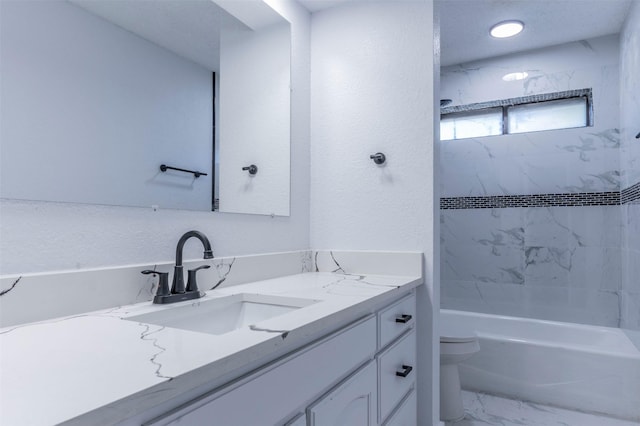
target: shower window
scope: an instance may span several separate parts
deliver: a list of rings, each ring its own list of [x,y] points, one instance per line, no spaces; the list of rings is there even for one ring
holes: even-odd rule
[[[585,97],[579,97],[560,100],[513,106],[507,109],[508,123],[508,127],[509,133],[519,133],[559,129],[582,127],[587,127],[587,102]]]
[[[445,140],[460,139],[485,136],[498,135],[502,134],[503,120],[502,108],[488,108],[488,109],[469,112],[457,113],[450,114],[441,118],[441,139]]]
[[[441,108],[441,140],[451,140],[500,135],[593,126],[592,92],[590,88],[563,92],[529,96],[467,105],[455,106]]]

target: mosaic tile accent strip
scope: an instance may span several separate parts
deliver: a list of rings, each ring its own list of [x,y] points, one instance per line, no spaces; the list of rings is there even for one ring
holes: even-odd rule
[[[640,181],[630,187],[625,189],[621,191],[621,204],[636,203],[640,203]]]
[[[600,206],[621,205],[621,192],[591,192],[589,193],[570,193],[548,194],[516,195],[484,196],[462,197],[445,197],[440,199],[440,209],[444,210],[451,209],[505,208],[528,207],[580,206]],[[640,189],[636,187],[636,191]]]

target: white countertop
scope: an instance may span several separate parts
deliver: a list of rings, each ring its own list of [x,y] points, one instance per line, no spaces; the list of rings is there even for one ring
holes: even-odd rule
[[[0,329],[0,422],[3,426],[26,425],[50,425],[67,421],[71,424],[113,424],[172,399],[188,391],[212,382],[231,379],[245,369],[284,351],[292,350],[370,312],[420,284],[422,277],[363,275],[317,272],[288,276],[211,291],[202,299],[169,305],[153,305],[149,302],[117,308]],[[256,293],[318,300],[315,304],[257,323],[253,330],[247,327],[220,336],[123,320],[130,316],[187,305],[197,304],[206,300],[238,293]]]

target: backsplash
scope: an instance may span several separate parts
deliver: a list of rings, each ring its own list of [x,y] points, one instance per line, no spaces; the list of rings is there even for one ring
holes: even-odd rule
[[[387,275],[408,276],[422,276],[422,253],[418,252],[394,252],[372,251],[347,251],[335,250],[331,251],[323,250],[312,252],[313,258],[313,267],[315,272],[334,272],[348,274]]]
[[[136,303],[150,301],[155,294],[158,278],[148,275],[140,275],[141,271],[147,269],[173,273],[173,262],[151,265],[133,265],[108,268],[0,277],[0,327],[82,313],[107,308]],[[208,263],[212,268],[198,271],[199,290],[206,291],[218,285],[223,287],[288,275],[312,271],[311,253],[307,251],[293,251],[283,253],[217,258],[210,260],[184,261],[184,271]]]
[[[96,310],[149,301],[155,296],[158,277],[140,275],[141,270],[150,269],[173,274],[173,262],[151,265],[132,265],[99,269],[5,276],[0,277],[0,327],[79,314]],[[333,272],[351,275],[356,274],[411,276],[422,276],[422,253],[414,252],[318,251],[305,250],[277,253],[185,261],[184,270],[207,264],[212,267],[198,272],[199,290],[205,291],[284,276],[309,272]]]

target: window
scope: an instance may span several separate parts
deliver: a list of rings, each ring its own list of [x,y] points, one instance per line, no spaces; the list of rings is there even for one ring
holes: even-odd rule
[[[592,89],[584,89],[572,91],[530,96],[468,105],[445,107],[441,109],[441,140],[450,140],[499,135],[593,126],[592,103]]]
[[[497,135],[502,134],[502,108],[488,108],[482,110],[449,114],[441,118],[441,139],[445,140]]]
[[[519,133],[568,128],[587,127],[587,104],[585,96],[584,97],[573,98],[514,106],[507,109],[508,123],[509,133]]]

